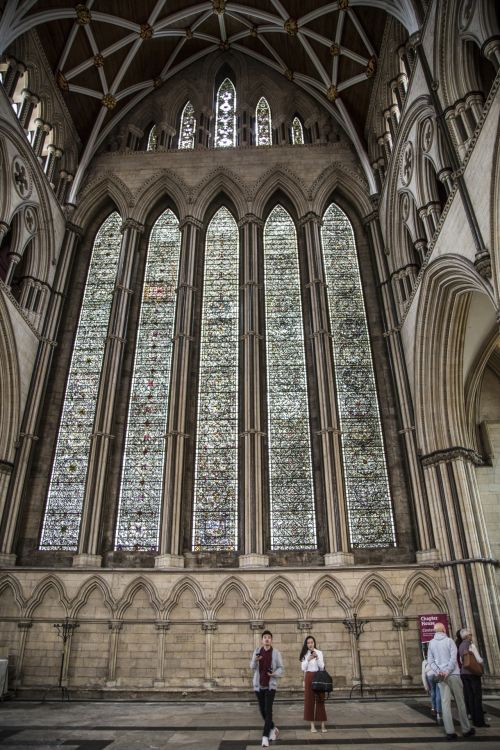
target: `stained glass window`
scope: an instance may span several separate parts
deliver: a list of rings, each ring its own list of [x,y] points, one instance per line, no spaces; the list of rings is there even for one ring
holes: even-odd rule
[[[216,101],[215,147],[221,147],[223,148],[236,146],[236,91],[234,85],[227,77],[221,84],[217,92]]]
[[[95,238],[67,384],[41,538],[40,550],[60,549],[77,550],[89,453],[104,350],[110,314],[121,243],[121,218],[115,211],[102,225]]]
[[[238,227],[230,212],[223,206],[215,215],[209,225],[206,238],[199,382],[193,528],[193,550],[235,550],[237,546],[237,463],[238,425],[238,299],[239,295],[238,276]]]
[[[160,217],[153,227],[150,237],[143,289],[130,400],[115,545],[117,549],[157,549],[160,523],[164,457],[164,438],[166,427],[172,346],[180,246],[180,236],[177,217],[168,209]]]
[[[303,145],[304,141],[303,128],[300,120],[296,115],[292,122],[291,131],[292,145]]]
[[[147,151],[156,151],[158,147],[158,130],[156,125],[153,125],[150,131],[148,139]]]
[[[195,137],[196,123],[194,109],[190,101],[188,101],[183,110],[181,115],[180,132],[178,148],[181,149],[193,149],[195,144]]]
[[[267,362],[267,396],[268,406],[271,549],[302,549],[316,547],[316,530],[312,478],[309,417],[297,243],[295,226],[290,216],[281,205],[274,208],[265,224],[264,237]]]
[[[258,146],[267,146],[272,145],[272,130],[271,111],[268,103],[263,96],[259,101],[256,108],[256,142]]]
[[[372,359],[353,230],[349,220],[340,208],[333,204],[325,212],[322,230],[322,238],[330,315],[340,425],[342,433],[342,446],[350,538],[352,547],[386,547],[395,545],[395,534]]]

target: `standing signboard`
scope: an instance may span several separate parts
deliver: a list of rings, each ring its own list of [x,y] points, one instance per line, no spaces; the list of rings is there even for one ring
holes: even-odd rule
[[[438,613],[436,614],[426,614],[418,616],[420,640],[421,643],[428,643],[434,636],[434,627],[436,623],[442,623],[445,627],[447,635],[449,632],[448,614]]]

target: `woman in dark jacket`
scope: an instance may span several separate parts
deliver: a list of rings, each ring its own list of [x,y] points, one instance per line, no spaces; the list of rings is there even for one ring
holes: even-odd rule
[[[482,704],[482,694],[481,675],[475,674],[463,664],[465,654],[469,652],[474,655],[475,659],[479,664],[483,664],[483,660],[476,647],[472,642],[472,632],[467,628],[463,628],[460,632],[461,641],[458,650],[461,677],[463,682],[464,690],[464,695],[468,711],[470,712],[473,724],[477,727],[483,727],[488,726],[484,720],[484,714]]]

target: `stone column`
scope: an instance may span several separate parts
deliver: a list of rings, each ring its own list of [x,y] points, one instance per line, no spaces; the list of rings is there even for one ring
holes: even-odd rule
[[[24,657],[28,635],[29,632],[33,624],[32,620],[22,620],[17,623],[19,633],[18,650],[14,684],[16,688],[22,686],[22,681]]]
[[[48,134],[53,127],[39,118],[38,117],[35,121],[36,128],[34,140],[32,145],[35,155],[40,158],[42,154],[45,141]]]
[[[263,429],[262,396],[263,387],[262,378],[264,354],[263,349],[263,322],[261,314],[263,289],[261,275],[262,238],[263,224],[254,214],[246,214],[240,223],[240,238],[242,258],[241,315],[240,329],[242,344],[242,368],[243,390],[242,399],[243,431],[241,435],[241,454],[243,458],[243,517],[242,521],[243,553],[239,559],[239,567],[264,566],[269,565],[269,559],[264,553],[265,520],[264,515],[263,447],[264,435]]]
[[[411,685],[413,681],[409,669],[406,641],[406,632],[408,628],[408,619],[405,617],[395,617],[393,620],[393,627],[398,633],[400,652],[402,675],[401,679],[403,688]]]
[[[18,117],[22,128],[28,130],[34,110],[39,102],[39,98],[27,89],[22,90],[23,99]]]
[[[311,334],[314,369],[317,381],[319,420],[319,438],[321,446],[321,468],[323,479],[327,550],[325,556],[325,565],[332,566],[349,565],[354,563],[354,555],[349,551],[348,518],[343,482],[341,435],[338,420],[333,360],[329,330],[328,305],[322,256],[321,233],[320,235],[321,218],[313,213],[309,213],[299,221],[304,234],[306,251],[307,279],[306,287],[308,292],[311,312]]]
[[[66,200],[70,183],[73,179],[73,175],[63,170],[59,174],[59,176],[56,188],[56,198],[60,204],[64,204]]]
[[[479,651],[485,656],[491,674],[498,674],[500,670],[500,653],[497,634],[500,621],[500,610],[495,573],[496,562],[492,556],[476,478],[476,466],[481,460],[473,451],[460,447],[451,447],[422,457],[425,480],[429,490],[432,519],[441,560],[439,564],[444,570],[445,587],[443,592],[446,597],[455,622],[464,623],[473,629],[478,642]]]
[[[56,146],[52,144],[50,144],[47,149],[48,153],[47,154],[46,161],[44,167],[44,171],[46,175],[49,182],[52,186],[53,182],[54,176],[57,163],[62,156],[64,152]]]
[[[177,309],[173,342],[169,410],[167,424],[163,486],[163,497],[159,549],[159,554],[155,560],[155,567],[161,568],[184,567],[184,559],[182,555],[182,511],[184,503],[183,491],[186,462],[186,443],[191,436],[188,432],[187,411],[190,395],[190,374],[192,359],[194,301],[198,290],[195,287],[197,254],[202,224],[191,216],[187,216],[180,224],[182,235],[179,274],[179,286],[177,292]]]
[[[108,627],[110,631],[109,638],[108,669],[108,673],[106,681],[106,687],[115,687],[116,683],[116,669],[119,634],[123,626],[123,621],[108,621]]]
[[[99,549],[101,531],[101,519],[111,442],[114,437],[111,433],[118,385],[121,373],[124,347],[126,343],[128,316],[132,291],[130,286],[140,239],[144,227],[133,220],[127,219],[122,226],[122,238],[118,268],[114,290],[107,337],[103,357],[103,361],[93,431],[91,439],[88,469],[84,496],[78,552],[73,558],[73,567],[98,567],[102,564]]]
[[[7,59],[9,65],[3,83],[3,87],[9,99],[13,99],[19,81],[26,71],[26,66],[19,62],[15,58],[11,57]]]
[[[68,222],[65,237],[57,261],[57,268],[50,299],[40,340],[17,446],[11,480],[7,497],[6,508],[0,528],[0,565],[14,565],[16,557],[13,552],[15,544],[16,531],[28,472],[35,443],[38,439],[38,431],[41,411],[49,378],[53,352],[56,345],[62,309],[67,292],[69,277],[77,245],[82,233],[80,228]]]
[[[206,639],[205,676],[205,680],[211,682],[214,680],[213,675],[213,633],[217,631],[218,624],[214,621],[206,621],[202,623],[202,629],[205,634]]]
[[[438,553],[435,547],[433,527],[430,518],[429,502],[422,476],[422,471],[417,451],[412,398],[398,323],[396,306],[393,296],[388,267],[380,225],[377,212],[375,211],[364,219],[370,233],[370,238],[379,281],[386,340],[393,372],[394,384],[398,398],[399,412],[398,416],[400,437],[406,457],[411,502],[415,513],[417,550],[417,561],[428,562],[437,559]]]
[[[156,673],[156,678],[154,682],[154,687],[165,687],[165,645],[166,635],[170,628],[170,621],[157,621],[155,624],[155,628],[157,632],[158,642],[158,649]]]

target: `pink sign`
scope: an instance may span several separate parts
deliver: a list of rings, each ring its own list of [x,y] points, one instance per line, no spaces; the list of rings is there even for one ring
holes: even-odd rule
[[[420,643],[428,643],[434,636],[434,627],[436,623],[441,623],[445,626],[447,634],[449,631],[448,614],[423,614],[425,615],[418,615],[419,623]]]

